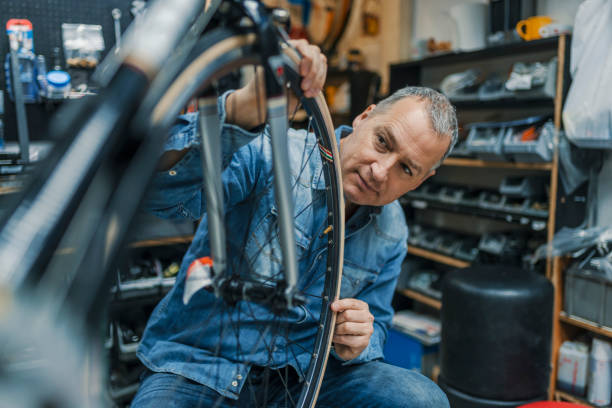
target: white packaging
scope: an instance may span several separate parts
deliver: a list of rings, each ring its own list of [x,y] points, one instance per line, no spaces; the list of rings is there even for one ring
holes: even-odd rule
[[[594,338],[590,356],[590,374],[588,392],[588,401],[597,406],[604,406],[610,404],[612,391],[612,375],[611,371],[612,349],[608,342]]]
[[[559,352],[558,368],[557,383],[557,387],[574,395],[580,396],[584,396],[586,389],[587,382],[588,362],[589,358],[587,345],[583,343],[577,342],[565,341],[562,345]]]

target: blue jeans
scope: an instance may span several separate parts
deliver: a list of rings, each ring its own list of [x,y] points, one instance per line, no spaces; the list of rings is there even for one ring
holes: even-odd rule
[[[321,408],[344,407],[388,407],[425,408],[449,408],[449,403],[445,395],[435,383],[417,372],[390,365],[379,360],[352,366],[343,366],[336,360],[330,357],[316,406]],[[244,386],[238,400],[225,399],[212,389],[174,374],[162,373],[149,373],[143,381],[132,403],[132,408],[151,407],[179,408],[196,407],[248,407],[253,406],[252,400],[263,401],[263,391],[267,388],[268,407],[279,407],[294,406],[291,402],[284,400],[284,387],[278,374],[274,370],[268,371],[254,369],[249,376],[250,380]],[[300,392],[296,373],[289,375],[289,388],[294,390],[293,396]],[[268,375],[268,387],[262,387]],[[281,372],[284,377],[286,372],[281,368]]]

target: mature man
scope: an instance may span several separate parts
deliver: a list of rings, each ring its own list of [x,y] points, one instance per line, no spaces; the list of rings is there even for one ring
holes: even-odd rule
[[[445,97],[431,89],[408,87],[397,92],[377,105],[371,105],[354,119],[352,128],[342,127],[336,131],[340,136],[340,159],[346,207],[345,272],[340,299],[330,305],[338,314],[333,339],[334,347],[318,399],[318,406],[411,407],[419,408],[448,407],[448,400],[434,383],[417,373],[382,363],[382,350],[392,315],[391,300],[402,261],[406,253],[407,228],[401,208],[395,200],[430,177],[457,140],[457,126],[454,110]],[[158,305],[148,324],[138,355],[148,370],[132,406],[162,406],[166,407],[211,406],[225,396],[222,406],[245,406],[250,396],[257,393],[257,385],[261,380],[261,370],[239,362],[211,355],[205,346],[212,334],[198,328],[223,324],[223,316],[214,316],[204,323],[201,310],[211,306],[207,296],[194,297],[196,303],[186,308],[182,302],[186,269],[194,259],[206,255],[208,250],[206,226],[201,224],[182,265],[175,287]],[[162,193],[153,196],[151,207],[159,214],[174,212],[198,219],[203,214],[199,176],[199,157],[191,147],[196,141],[195,123],[191,122],[177,130],[169,140],[162,164],[167,171],[159,175],[155,182]],[[227,221],[236,227],[232,235],[257,236],[245,223],[243,212],[250,204],[248,198],[251,190],[257,190],[265,177],[257,177],[264,163],[261,158],[267,138],[258,137],[235,153],[224,177],[225,189],[229,193]],[[220,98],[221,117],[224,122],[224,137],[250,136],[243,128],[249,129],[262,123],[261,114],[250,109],[258,94],[252,84]],[[325,79],[326,61],[317,48],[297,41],[296,46],[305,57],[300,66],[303,93],[311,97],[321,89]],[[307,182],[302,193],[309,196],[318,194],[320,174],[320,156],[313,155],[305,161],[295,148],[309,144],[310,134],[289,130],[290,158],[306,171]],[[318,227],[325,218],[326,210],[313,205],[306,220],[299,228],[316,241]],[[317,319],[311,311],[295,321],[287,317],[288,326],[297,338],[309,337],[304,320]],[[322,268],[315,251],[305,250],[304,261],[299,265],[301,274]],[[272,368],[292,367],[299,372],[300,361],[282,361],[282,356],[273,355]],[[257,208],[255,225],[266,227],[268,208]],[[240,346],[257,348],[257,342],[238,329]],[[317,293],[316,281],[311,293]],[[299,349],[295,360],[300,360]]]

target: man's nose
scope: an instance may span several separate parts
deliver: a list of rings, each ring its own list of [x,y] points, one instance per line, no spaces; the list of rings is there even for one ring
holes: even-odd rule
[[[373,162],[371,166],[373,178],[375,182],[379,184],[384,183],[387,179],[390,170],[392,166],[392,160],[380,160]]]

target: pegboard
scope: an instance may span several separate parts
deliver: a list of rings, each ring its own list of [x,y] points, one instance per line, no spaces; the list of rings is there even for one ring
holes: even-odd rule
[[[133,18],[130,12],[131,0],[0,0],[0,21],[2,25],[0,40],[0,56],[2,67],[0,78],[0,89],[4,91],[4,108],[5,140],[17,141],[15,111],[14,103],[7,96],[3,65],[9,49],[6,33],[6,22],[12,18],[26,18],[32,22],[35,55],[41,54],[45,56],[48,69],[53,65],[52,52],[54,47],[59,47],[61,51],[61,59],[64,69],[66,68],[63,52],[61,25],[67,23],[93,24],[102,26],[105,48],[104,55],[115,45],[114,28],[114,21],[110,12],[115,8],[121,9],[121,31],[125,31]],[[28,105],[26,107],[31,140],[38,140],[47,138],[46,128],[49,118],[57,106]]]

